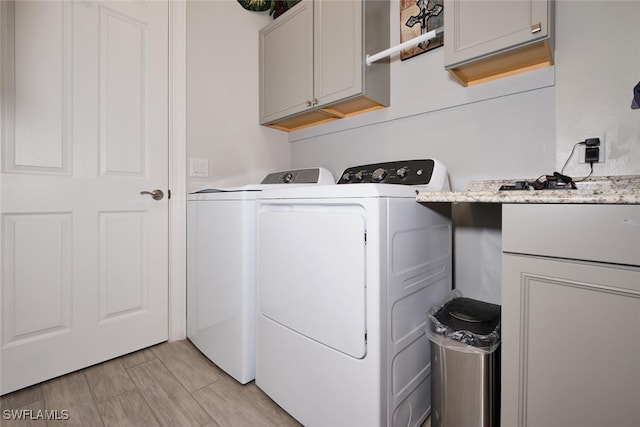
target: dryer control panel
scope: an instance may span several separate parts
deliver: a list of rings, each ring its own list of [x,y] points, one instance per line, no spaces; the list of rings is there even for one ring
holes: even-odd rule
[[[260,184],[333,184],[333,176],[326,168],[308,168],[306,169],[299,169],[275,172],[268,174]]]
[[[337,184],[368,183],[402,184],[407,185],[425,185],[429,183],[433,174],[435,162],[431,159],[423,159],[421,160],[416,160],[396,161],[371,164],[347,168],[342,174]]]

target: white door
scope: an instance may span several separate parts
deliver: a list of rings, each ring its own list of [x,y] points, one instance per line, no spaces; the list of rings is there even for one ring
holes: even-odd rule
[[[167,202],[168,164],[168,74],[168,4],[160,1],[105,2],[83,1],[0,1],[1,28],[2,197],[1,390],[2,394],[166,340],[167,336],[168,246],[168,206]],[[158,201],[140,192],[161,189],[166,195]]]

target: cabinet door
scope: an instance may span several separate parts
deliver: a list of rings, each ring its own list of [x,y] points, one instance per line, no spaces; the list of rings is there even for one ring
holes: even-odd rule
[[[640,304],[640,268],[634,267],[516,255],[504,253],[503,257],[502,356],[502,426],[546,427],[551,426],[640,426]]]
[[[300,112],[311,107],[307,103],[313,99],[313,0],[303,0],[298,4],[259,32],[260,48],[260,122],[263,123]]]
[[[549,37],[550,32],[549,5],[547,0],[491,1],[463,0],[445,0],[445,52],[445,68],[474,59],[478,59],[505,50]]]
[[[359,0],[328,1],[316,0],[314,4],[314,24],[315,28],[314,47],[315,56],[314,73],[314,96],[319,106],[324,105],[362,93],[362,69],[364,56],[362,50],[362,14],[363,2]]]

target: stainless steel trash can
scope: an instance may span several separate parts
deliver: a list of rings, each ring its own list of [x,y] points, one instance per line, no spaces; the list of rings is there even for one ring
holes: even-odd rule
[[[428,314],[429,319],[427,333],[431,342],[432,401],[431,420],[432,427],[499,427],[500,381],[500,306],[463,297],[456,290],[450,297],[443,305],[432,308]]]

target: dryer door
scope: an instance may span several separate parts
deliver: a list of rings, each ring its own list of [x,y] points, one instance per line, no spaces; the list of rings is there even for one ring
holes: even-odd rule
[[[273,204],[263,202],[258,212],[258,250],[257,261],[259,314],[311,339],[355,358],[362,358],[366,355],[365,280],[365,212],[362,206],[356,205],[347,206],[343,205]]]

